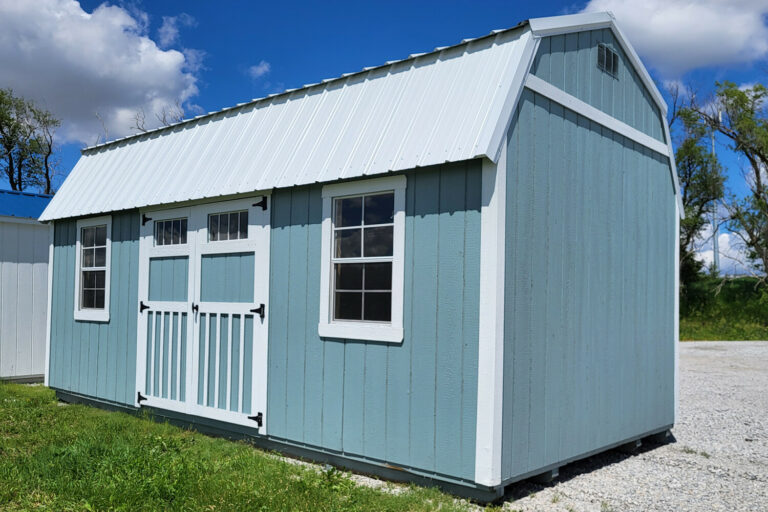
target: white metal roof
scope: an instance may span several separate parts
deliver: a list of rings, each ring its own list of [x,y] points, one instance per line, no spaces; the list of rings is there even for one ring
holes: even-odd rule
[[[148,132],[87,148],[40,218],[44,221],[232,195],[391,172],[485,156],[495,161],[535,50],[535,39],[551,33],[609,27],[618,32],[610,13],[596,13],[531,20],[516,27],[404,59],[246,103]],[[635,65],[645,73],[639,59]],[[667,108],[658,95],[661,109]]]

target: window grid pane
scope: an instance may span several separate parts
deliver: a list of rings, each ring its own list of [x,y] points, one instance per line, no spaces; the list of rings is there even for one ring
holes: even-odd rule
[[[162,220],[154,222],[154,244],[157,246],[186,244],[187,238],[187,218],[179,218],[177,219]]]
[[[208,242],[247,239],[248,237],[248,210],[244,211],[210,214],[208,215]]]
[[[381,322],[391,322],[391,295],[394,216],[394,192],[387,192],[334,199],[332,260],[334,264],[333,274],[334,300],[333,316],[335,320]],[[372,259],[371,263],[365,262]]]

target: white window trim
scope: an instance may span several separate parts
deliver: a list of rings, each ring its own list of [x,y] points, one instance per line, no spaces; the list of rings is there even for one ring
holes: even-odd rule
[[[321,261],[320,314],[318,332],[321,337],[399,343],[403,341],[404,244],[405,200],[406,176],[400,175],[324,186],[322,190],[323,207]],[[386,324],[372,322],[352,321],[332,320],[332,299],[331,278],[332,266],[331,262],[332,244],[332,206],[334,197],[360,195],[394,190],[394,217],[392,273],[392,299],[391,322]]]
[[[76,239],[75,281],[74,300],[74,320],[97,322],[109,322],[110,316],[111,252],[111,227],[112,225],[111,216],[102,216],[78,220],[76,227],[77,234]],[[94,226],[106,225],[106,250],[105,273],[105,288],[104,309],[80,309],[81,255],[81,236],[82,228]]]

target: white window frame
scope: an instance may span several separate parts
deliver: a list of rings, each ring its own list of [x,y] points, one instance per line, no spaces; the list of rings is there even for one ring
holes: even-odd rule
[[[403,339],[404,245],[405,201],[406,177],[402,175],[394,176],[324,186],[322,190],[323,207],[321,258],[321,280],[320,313],[318,332],[321,337],[344,339],[401,343]],[[334,198],[385,192],[394,191],[394,214],[391,297],[392,297],[391,322],[342,321],[333,319],[332,259],[333,241],[333,222],[332,215]]]
[[[102,322],[109,322],[110,318],[110,295],[111,273],[111,231],[112,223],[111,216],[102,216],[78,220],[76,224],[76,246],[75,275],[74,306],[74,319],[79,321]],[[82,228],[106,225],[106,245],[104,307],[103,309],[83,309],[80,307],[81,269],[81,258],[82,254],[81,243]]]

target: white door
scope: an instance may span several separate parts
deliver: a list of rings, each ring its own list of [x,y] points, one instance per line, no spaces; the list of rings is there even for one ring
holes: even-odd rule
[[[142,212],[140,254],[139,319],[136,405],[145,405],[257,428],[266,434],[267,337],[269,266],[269,197],[258,197],[193,206],[188,208]]]

